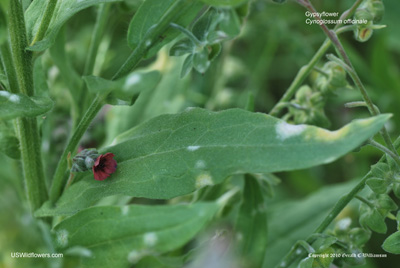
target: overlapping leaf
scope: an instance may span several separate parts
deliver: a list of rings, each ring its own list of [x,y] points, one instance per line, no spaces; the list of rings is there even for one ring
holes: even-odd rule
[[[57,2],[52,19],[50,23],[44,38],[27,49],[35,51],[42,51],[50,47],[54,42],[58,32],[68,19],[70,18],[80,11],[91,6],[103,3],[113,2],[117,2],[121,0],[61,0]],[[40,25],[42,17],[47,5],[48,1],[33,1],[28,8],[25,13],[26,26],[29,40],[31,40],[36,33]]]
[[[323,220],[340,197],[352,189],[355,184],[354,180],[353,182],[326,187],[308,197],[303,200],[299,200],[291,201],[275,205],[269,209],[269,231],[268,244],[262,268],[276,267],[279,266],[281,260],[297,241],[307,239],[317,227],[319,223]],[[300,266],[304,268],[309,266]]]
[[[116,138],[113,146],[103,149],[102,152],[113,152],[118,163],[117,171],[105,181],[95,181],[92,173],[71,186],[61,197],[53,209],[48,203],[37,212],[38,216],[62,214],[72,214],[91,205],[100,198],[117,194],[158,199],[166,199],[190,193],[204,186],[221,183],[229,174],[266,173],[306,168],[332,162],[358,146],[379,131],[390,116],[382,115],[363,120],[357,120],[336,131],[330,131],[312,126],[290,124],[265,114],[253,113],[238,109],[215,112],[195,108],[176,115],[163,115],[146,122]]]
[[[58,224],[55,228],[55,245],[60,249],[74,248],[87,253],[82,259],[82,267],[127,267],[138,262],[144,256],[158,254],[173,250],[189,242],[213,217],[219,207],[217,203],[197,203],[190,205],[156,206],[147,206],[133,205],[121,207],[108,206],[104,207],[95,207],[84,210]]]
[[[5,120],[12,119],[18,117],[32,117],[43,114],[48,111],[53,107],[53,102],[50,98],[46,97],[28,97],[22,94],[16,94],[10,93],[6,91],[0,91],[0,119]]]
[[[170,23],[173,22],[185,27],[189,25],[205,5],[198,0],[165,0],[161,1],[157,0],[145,0],[131,21],[128,32],[128,43],[130,47],[135,48],[140,45],[146,45],[149,50],[147,57],[154,55],[160,48],[178,36],[180,33],[179,31],[170,27]]]
[[[99,77],[91,76],[83,77],[87,85],[89,90],[93,93],[107,93],[112,92],[109,96],[106,101],[110,104],[115,105],[132,105],[138,97],[139,93],[145,90],[151,90],[155,88],[159,82],[161,78],[160,72],[156,71],[152,71],[148,72],[135,72],[123,78],[116,81],[112,81],[104,79]]]

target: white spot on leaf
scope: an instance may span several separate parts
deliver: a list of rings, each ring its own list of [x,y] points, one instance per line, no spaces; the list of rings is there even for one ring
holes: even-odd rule
[[[59,230],[56,234],[57,240],[58,245],[60,245],[60,247],[66,247],[68,244],[68,231],[64,229],[61,229],[63,230]]]
[[[141,77],[139,74],[135,73],[134,73],[129,76],[128,77],[125,82],[124,87],[125,89],[129,89],[128,88],[133,86],[137,84],[141,81]]]
[[[149,232],[144,235],[143,240],[145,244],[145,245],[150,246],[154,246],[156,243],[158,239],[157,235],[153,232]]]
[[[195,187],[198,189],[209,185],[214,185],[214,183],[211,176],[208,174],[207,173],[199,175],[196,179]]]
[[[11,94],[9,92],[5,91],[0,91],[0,96],[7,97],[8,98]]]
[[[202,160],[198,160],[195,164],[195,168],[198,169],[203,169],[207,166],[206,165],[205,161]]]
[[[128,214],[129,212],[129,206],[125,206],[121,207],[122,216],[123,214],[124,216]]]
[[[283,141],[284,140],[291,137],[297,136],[303,133],[306,128],[306,125],[293,125],[282,121],[277,124],[276,123],[276,128],[277,138]]]
[[[195,151],[199,149],[201,147],[199,146],[189,146],[188,145],[187,150],[191,151]]]
[[[146,40],[145,44],[147,48],[148,47],[151,46],[152,43],[151,40]]]
[[[351,219],[347,217],[345,218],[344,218],[339,221],[338,221],[337,225],[340,230],[345,230],[349,228],[351,224]]]
[[[133,251],[129,252],[128,257],[127,256],[128,261],[132,264],[136,264],[143,256],[143,254],[135,250],[131,250]]]
[[[14,95],[14,94],[10,96],[9,99],[11,102],[18,103],[20,102],[20,97],[18,95]]]

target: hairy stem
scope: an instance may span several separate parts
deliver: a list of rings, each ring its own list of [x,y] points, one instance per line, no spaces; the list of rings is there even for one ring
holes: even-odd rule
[[[9,86],[9,91],[13,93],[20,93],[17,77],[12,58],[8,42],[4,42],[0,47],[0,55],[4,66],[4,70],[8,80]]]
[[[398,155],[394,153],[386,147],[375,141],[371,139],[368,143],[372,146],[378,149],[387,154],[391,157],[393,158],[393,159],[400,168],[400,159]]]
[[[332,43],[328,37],[326,39],[319,49],[307,65],[303,66],[299,71],[291,84],[282,97],[278,102],[271,110],[269,114],[273,116],[277,116],[283,107],[279,105],[282,102],[286,102],[290,101],[298,89],[311,72],[314,67],[325,54],[328,49]],[[364,0],[357,0],[350,9],[344,12],[340,18],[341,20],[345,20],[351,17],[362,2]],[[348,30],[352,28],[346,26],[339,28],[341,24],[337,24],[334,29],[338,34]]]
[[[16,129],[20,144],[21,155],[28,199],[30,204],[31,211],[33,212],[40,207],[47,198],[47,191],[46,187],[40,148],[40,141],[36,118],[16,118]],[[28,43],[26,36],[25,24],[22,6],[18,0],[11,0],[9,14],[9,29],[13,59],[15,66],[15,72],[20,92],[28,96],[33,96],[34,92],[33,81],[32,58],[31,52],[24,50]]]
[[[43,16],[38,30],[31,44],[32,47],[36,42],[37,42],[42,40],[48,28],[52,18],[57,2],[57,0],[48,0],[48,4],[47,5]]]

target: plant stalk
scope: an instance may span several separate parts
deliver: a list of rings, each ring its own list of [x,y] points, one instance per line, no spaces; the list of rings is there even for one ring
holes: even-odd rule
[[[38,30],[30,46],[32,46],[37,42],[42,40],[48,28],[52,18],[55,8],[57,4],[57,0],[48,0],[48,4],[47,5]]]
[[[308,64],[302,67],[299,71],[291,84],[285,93],[278,102],[271,110],[269,114],[273,116],[277,116],[282,108],[279,104],[282,102],[289,102],[299,88],[311,72],[315,66],[323,56],[329,48],[331,44],[330,38],[326,38],[324,42],[313,57]],[[351,17],[362,2],[364,0],[357,0],[350,9],[344,12],[340,18],[341,20],[345,20]],[[346,30],[338,27],[341,25],[337,24],[334,29],[338,34]]]
[[[16,125],[17,135],[19,139],[22,162],[27,194],[32,213],[41,206],[46,201],[48,196],[46,187],[40,148],[40,141],[36,118],[16,118]],[[33,82],[32,55],[30,51],[26,51],[27,42],[24,17],[21,3],[17,0],[11,0],[9,14],[9,30],[13,60],[15,67],[15,72],[20,92],[28,96],[33,96],[34,92]],[[15,82],[11,76],[11,84]]]
[[[54,203],[58,198],[61,194],[63,188],[65,184],[64,175],[67,168],[68,163],[67,161],[69,153],[73,154],[76,150],[83,135],[85,133],[91,122],[95,117],[102,106],[104,96],[97,95],[88,109],[81,120],[70,139],[58,163],[53,180],[50,191],[50,201]]]

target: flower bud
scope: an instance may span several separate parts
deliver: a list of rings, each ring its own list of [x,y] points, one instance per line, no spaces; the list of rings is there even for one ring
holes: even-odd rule
[[[354,19],[359,20],[364,20],[364,19],[368,21],[368,22],[373,20],[374,18],[373,13],[369,10],[371,9],[364,7],[366,8],[361,8],[357,9],[354,15]]]
[[[323,66],[322,71],[326,73],[326,74],[319,73],[316,78],[315,82],[317,89],[319,89],[320,90],[322,94],[327,94],[325,93],[333,92],[337,89],[343,87],[345,87],[347,84],[346,76],[346,72],[341,66],[334,62],[328,62]]]
[[[80,152],[73,158],[72,162],[73,162],[71,170],[73,172],[83,172],[91,169],[94,165],[95,161],[99,156],[100,154],[96,151],[98,150],[91,148],[93,149],[85,149]]]
[[[385,8],[382,1],[380,0],[374,0],[373,2],[372,0],[371,8],[374,16],[373,21],[375,23],[377,23],[381,21],[383,17],[385,12]]]
[[[364,42],[368,41],[371,37],[373,33],[373,29],[367,26],[358,26],[354,32],[355,38],[356,40],[360,42]]]

